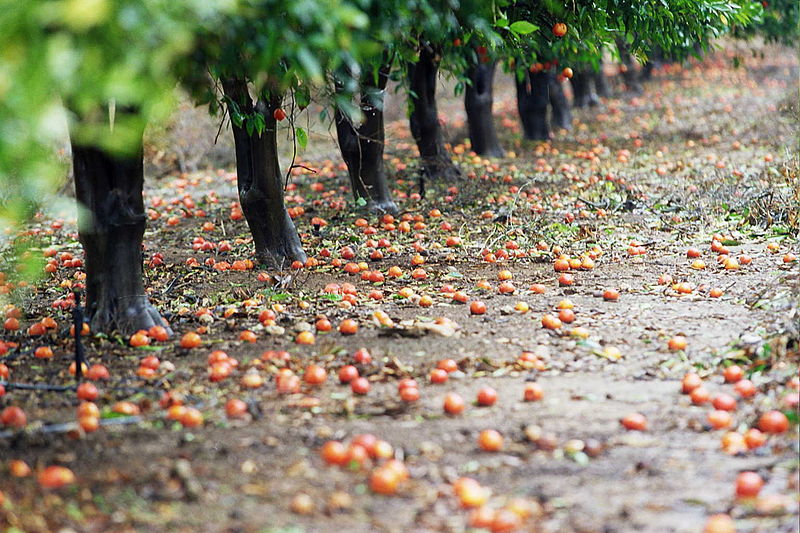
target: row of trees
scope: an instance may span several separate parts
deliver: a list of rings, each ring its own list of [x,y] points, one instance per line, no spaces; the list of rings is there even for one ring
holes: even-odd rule
[[[521,119],[528,138],[547,138],[547,102],[560,102],[557,67],[570,65],[586,79],[597,69],[605,50],[617,47],[644,59],[655,48],[676,58],[708,47],[711,40],[730,31],[747,32],[753,22],[764,21],[762,3],[745,0],[574,1],[452,0],[232,0],[210,3],[203,0],[72,0],[61,2],[36,0],[7,3],[0,15],[0,170],[3,204],[0,216],[11,225],[27,219],[64,171],[52,156],[60,132],[56,125],[65,112],[69,123],[81,239],[85,251],[87,312],[94,330],[137,330],[163,322],[147,300],[142,282],[141,245],[144,231],[142,137],[146,123],[165,119],[175,104],[175,85],[182,84],[198,102],[230,117],[236,152],[239,196],[260,262],[275,267],[306,257],[283,201],[284,175],[278,160],[276,123],[303,111],[313,98],[332,107],[343,158],[347,164],[355,196],[374,210],[395,211],[384,171],[383,96],[388,80],[401,79],[408,91],[410,127],[420,153],[421,175],[433,179],[452,179],[461,174],[445,148],[436,105],[436,80],[440,69],[464,78],[471,136],[476,150],[489,155],[501,154],[491,116],[491,81],[498,59],[517,76]],[[306,131],[294,128],[296,143],[305,145]]]

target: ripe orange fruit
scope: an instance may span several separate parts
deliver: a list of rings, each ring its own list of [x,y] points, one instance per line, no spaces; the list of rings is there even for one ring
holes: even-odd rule
[[[355,320],[351,319],[345,319],[339,324],[338,331],[343,335],[351,335],[355,334],[358,330],[358,324]]]
[[[619,291],[615,289],[606,289],[603,294],[603,298],[608,301],[614,301],[618,300],[619,296]]]
[[[761,415],[758,421],[758,428],[765,433],[776,434],[784,433],[788,428],[789,422],[785,414],[777,410],[773,410]]]
[[[675,336],[668,341],[668,348],[672,351],[677,351],[686,350],[688,343],[685,337],[681,336]]]
[[[478,405],[483,406],[490,406],[495,404],[497,400],[498,395],[496,390],[491,387],[484,387],[479,390],[477,394],[477,401]]]
[[[28,419],[25,415],[25,411],[14,405],[7,407],[0,413],[0,424],[11,427],[18,428],[24,428],[28,421]]]
[[[46,346],[42,346],[35,349],[34,355],[36,358],[47,359],[53,357],[53,352],[51,348]]]
[[[501,434],[495,430],[488,429],[480,432],[478,439],[478,443],[480,448],[485,451],[495,452],[501,450],[504,444],[504,440]]]
[[[732,411],[736,409],[736,400],[731,396],[727,394],[719,394],[712,399],[712,404],[715,409],[726,411]]]
[[[732,416],[728,411],[716,409],[709,412],[707,416],[707,420],[710,425],[715,429],[723,429],[728,427],[732,424],[733,420]]]
[[[188,332],[181,337],[180,345],[182,348],[189,349],[195,348],[201,345],[202,341],[200,335],[194,332]]]
[[[418,401],[420,397],[419,388],[411,386],[413,387],[405,387],[399,390],[399,394],[402,401],[409,403]]]
[[[709,517],[703,529],[703,533],[736,533],[735,522],[728,514],[716,514]]]
[[[9,473],[14,477],[28,477],[31,473],[31,469],[29,465],[24,461],[20,460],[11,460],[8,465]]]
[[[570,309],[562,309],[559,313],[558,317],[561,322],[566,323],[573,323],[576,318],[574,311]]]
[[[99,396],[99,392],[96,386],[91,383],[85,382],[80,384],[77,388],[77,397],[82,400],[91,401],[95,400]]]
[[[552,32],[555,36],[560,38],[567,34],[567,26],[564,22],[560,22],[555,24],[552,28]]]
[[[327,377],[327,371],[323,367],[316,365],[309,365],[306,369],[304,376],[305,382],[311,385],[318,385],[322,384],[326,381]]]
[[[746,445],[748,449],[754,449],[760,447],[766,443],[766,435],[754,427],[745,432],[744,437]]]
[[[152,326],[147,333],[149,337],[157,341],[161,342],[165,341],[169,339],[169,335],[166,329],[162,326]]]
[[[557,272],[566,272],[570,270],[570,265],[569,260],[565,259],[557,259],[554,263],[554,270]]]
[[[554,330],[560,328],[562,325],[562,321],[558,318],[550,314],[546,314],[541,318],[541,323],[543,327]]]
[[[454,490],[463,508],[472,508],[479,507],[485,504],[491,495],[491,491],[487,488],[483,487],[475,480],[471,478],[459,478],[453,484]]]
[[[306,345],[310,345],[315,343],[315,338],[313,333],[309,331],[302,331],[297,334],[295,341],[298,344]]]
[[[701,387],[703,382],[701,377],[697,374],[692,372],[684,375],[682,382],[682,394],[689,394],[698,388]]]
[[[343,465],[347,463],[348,459],[348,449],[344,444],[338,441],[331,440],[326,442],[320,449],[320,455],[325,462],[332,465]]]
[[[486,306],[483,302],[475,300],[470,303],[470,313],[474,315],[480,315],[485,314],[487,310]]]
[[[524,401],[537,401],[541,400],[544,396],[544,390],[539,384],[531,382],[526,384],[524,390]]]
[[[734,389],[741,397],[745,398],[749,398],[753,396],[757,393],[757,389],[751,380],[747,379],[741,379],[734,384]]]
[[[726,383],[736,383],[744,378],[744,370],[740,366],[736,365],[732,365],[724,369],[723,374]]]
[[[179,421],[184,427],[189,428],[193,428],[201,426],[203,423],[203,416],[201,412],[197,409],[192,407],[186,407],[180,417]]]
[[[444,399],[443,405],[444,411],[448,414],[453,415],[457,415],[463,412],[465,408],[465,403],[463,399],[459,394],[455,393],[448,393]]]
[[[42,471],[38,476],[38,482],[41,487],[45,489],[56,489],[64,487],[64,486],[74,484],[76,480],[74,473],[68,468],[61,466],[49,466]]]
[[[135,333],[131,336],[129,340],[129,344],[134,347],[146,346],[150,344],[150,339],[146,333],[142,331]]]
[[[642,431],[646,430],[648,425],[647,420],[645,416],[639,413],[632,413],[620,419],[620,423],[628,430]]]
[[[755,498],[759,493],[764,484],[764,482],[760,475],[755,472],[746,471],[739,474],[736,479],[736,496],[740,498]]]
[[[400,476],[393,468],[379,467],[372,471],[369,480],[369,485],[371,490],[376,493],[386,495],[394,494],[397,490],[398,485],[400,481]]]
[[[239,418],[243,418],[247,413],[248,409],[247,404],[243,400],[236,398],[231,398],[226,402],[225,406],[226,416],[233,419]]]
[[[710,401],[710,393],[705,387],[701,386],[693,390],[690,394],[690,398],[693,404],[698,405],[706,403]]]
[[[359,377],[350,381],[351,389],[355,394],[366,395],[369,391],[371,387],[369,381],[364,377]]]
[[[100,425],[100,421],[99,417],[95,416],[90,416],[88,415],[79,417],[78,423],[82,430],[87,433],[91,433],[98,430]]]

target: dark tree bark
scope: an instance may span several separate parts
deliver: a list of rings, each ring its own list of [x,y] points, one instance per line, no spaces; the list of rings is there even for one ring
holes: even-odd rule
[[[573,94],[573,106],[579,108],[586,107],[589,103],[591,91],[591,81],[588,71],[576,69],[570,81]]]
[[[294,260],[305,261],[306,257],[294,224],[285,207],[284,200],[284,178],[280,169],[277,150],[277,123],[272,113],[281,106],[281,98],[273,94],[266,100],[253,101],[249,94],[246,81],[242,79],[223,80],[223,92],[236,105],[242,114],[252,116],[256,113],[261,114],[266,124],[261,135],[255,131],[250,136],[244,123],[240,127],[232,123],[236,155],[239,197],[242,210],[253,237],[256,255],[259,262],[271,268],[285,268]],[[233,117],[235,111],[229,102],[229,111]]]
[[[592,68],[576,71],[570,81],[573,89],[573,106],[580,108],[588,106],[596,106],[600,104],[599,97],[594,88],[595,85],[594,80],[596,75]]]
[[[622,70],[622,75],[626,90],[638,94],[644,91],[639,79],[639,74],[636,68],[635,62],[630,53],[630,49],[627,43],[621,39],[617,39],[617,43],[623,67]]]
[[[438,70],[440,58],[438,52],[427,45],[421,45],[418,62],[408,64],[410,119],[410,129],[420,152],[423,177],[448,181],[461,177],[461,171],[454,163],[444,146],[443,136],[439,121],[435,95]]]
[[[502,157],[504,152],[498,139],[492,113],[493,101],[493,81],[497,62],[492,61],[487,63],[479,63],[471,66],[467,74],[471,82],[465,90],[465,108],[467,116],[469,135],[473,151],[477,154],[492,157]]]
[[[662,49],[659,47],[655,47],[650,56],[643,66],[641,76],[641,81],[647,81],[651,80],[654,69],[661,65],[665,60],[665,56]]]
[[[548,73],[549,96],[549,100],[552,110],[552,123],[555,128],[570,130],[572,127],[572,115],[570,106],[564,91],[562,82],[558,81],[557,77],[552,73]]]
[[[144,291],[142,245],[146,219],[142,194],[144,178],[142,136],[138,131],[138,145],[132,154],[113,153],[96,146],[82,144],[72,134],[72,147],[76,198],[82,208],[79,212],[79,237],[85,252],[86,289],[85,318],[94,332],[118,331],[127,334],[157,325],[167,326],[158,311],[151,305]],[[114,133],[109,129],[107,134],[110,138]]]
[[[518,110],[523,128],[524,138],[532,140],[548,140],[550,136],[550,130],[547,118],[547,109],[549,102],[549,91],[548,74],[543,72],[533,73],[526,72],[522,79],[517,81],[517,94]]]
[[[363,198],[367,203],[366,207],[369,211],[396,214],[398,210],[389,191],[383,156],[385,147],[384,114],[383,110],[384,94],[390,71],[390,65],[384,65],[377,73],[377,78],[370,72],[361,81],[360,109],[363,115],[363,121],[357,126],[337,108],[335,114],[335,118],[338,140],[342,155],[347,167],[355,199]]]
[[[601,97],[606,98],[610,97],[611,93],[608,82],[603,70],[603,66],[602,61],[598,64],[598,69],[592,71],[592,78],[594,82],[595,90],[598,96]],[[597,103],[599,104],[599,100]]]

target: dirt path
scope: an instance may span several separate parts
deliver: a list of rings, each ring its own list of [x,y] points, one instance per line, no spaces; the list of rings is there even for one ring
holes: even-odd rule
[[[452,482],[467,475],[491,490],[490,509],[526,508],[530,516],[516,524],[519,531],[623,532],[632,531],[697,532],[713,513],[730,513],[739,531],[798,532],[797,390],[800,268],[783,256],[800,251],[797,240],[800,179],[796,149],[798,63],[789,52],[773,50],[761,63],[736,70],[724,54],[684,69],[672,66],[659,70],[641,97],[608,100],[602,109],[576,112],[576,126],[543,146],[521,142],[508,79],[497,90],[502,139],[513,157],[488,163],[463,154],[460,163],[477,177],[460,183],[452,202],[433,201],[449,193],[439,189],[422,202],[407,200],[400,208],[425,225],[406,233],[385,230],[377,219],[370,221],[398,250],[368,267],[383,272],[398,264],[406,274],[376,286],[328,265],[297,272],[287,289],[270,288],[256,273],[186,267],[188,257],[231,262],[248,256],[245,223],[228,218],[234,190],[221,173],[208,172],[151,182],[147,197],[155,215],[146,236],[147,258],[162,252],[166,265],[147,269],[152,296],[179,334],[205,326],[203,347],[185,351],[174,340],[138,350],[115,338],[90,340],[89,357],[112,372],[97,402],[108,421],[114,401],[133,400],[144,412],[141,424],[109,425],[76,440],[61,432],[42,432],[42,425],[73,421],[76,401],[71,393],[34,393],[9,387],[0,404],[22,406],[30,424],[26,432],[0,431],[0,525],[11,531],[134,531],[359,532],[466,531],[474,519],[453,494]],[[297,180],[305,214],[296,219],[308,251],[354,247],[357,261],[367,261],[372,249],[350,210],[331,208],[330,201],[349,197],[339,165],[303,157],[320,174]],[[768,410],[780,409],[790,414],[790,429],[758,448],[731,456],[719,444],[727,430],[712,430],[706,420],[710,405],[695,406],[680,390],[683,374],[698,371],[712,395],[725,392],[739,399],[730,430],[743,434]],[[367,486],[368,472],[326,466],[317,452],[328,439],[347,440],[366,432],[388,441],[411,474],[395,496],[374,495]],[[1,339],[20,344],[0,359],[10,367],[10,382],[71,384],[66,368],[71,346],[62,333],[34,339],[23,333],[6,333]],[[66,328],[68,314],[50,308],[76,270],[62,267],[35,292],[16,288],[10,295],[23,309],[22,330],[47,315]],[[289,350],[289,367],[299,374],[313,361],[328,368],[327,384],[289,395],[276,392],[274,362],[258,359],[265,350]],[[9,461],[24,460],[36,471],[52,463],[70,467],[78,484],[59,491],[43,491],[32,477],[12,478]],[[401,193],[414,193],[406,125],[390,123],[392,163]],[[166,418],[157,401],[165,390],[182,395],[206,417],[203,428],[187,429]],[[361,346],[371,351],[374,362],[358,368],[372,383],[368,395],[358,397],[334,378]],[[574,271],[575,285],[560,286],[553,268],[553,245],[574,258],[598,245],[594,269]],[[345,317],[359,320],[358,334],[319,333],[313,346],[296,345],[295,334],[325,315],[336,327]],[[239,370],[222,383],[209,382],[206,357],[214,349],[240,360]],[[766,482],[757,502],[736,501],[734,480],[741,471],[757,471]],[[759,391],[752,399],[740,399],[722,377],[723,367],[740,364]],[[555,331],[541,327],[541,318],[567,298],[574,306],[576,321]],[[440,290],[445,283],[486,304],[489,312],[478,317]],[[72,221],[45,237],[57,250],[78,252]],[[426,279],[410,279],[415,233],[423,233]],[[251,416],[246,421],[227,421],[223,404],[232,396],[249,401]],[[501,249],[513,240],[527,256],[490,264],[479,251]],[[483,429],[499,430],[505,440],[502,452],[481,452],[476,440]],[[348,282],[357,288],[355,307],[323,292],[327,284]],[[716,232],[741,268],[725,269],[709,249]],[[429,384],[429,371],[447,357],[459,363],[445,384]],[[167,224],[188,196],[209,215]],[[230,254],[192,251],[192,238],[232,242]],[[448,392],[458,392],[468,404],[462,415],[444,416],[441,403]],[[157,354],[162,364],[151,381],[136,377],[141,357]],[[452,133],[463,127],[460,103],[454,99],[441,108]],[[398,397],[398,380],[416,378],[421,399],[409,404]],[[625,431],[618,420],[629,413],[644,414],[647,431]],[[458,326],[451,336],[419,329],[443,316]],[[493,386],[499,398],[491,408],[471,405],[479,389]],[[247,368],[267,379],[263,387],[248,390],[239,383]],[[498,294],[498,273],[512,272],[515,294]],[[522,402],[526,383],[540,384],[544,399]],[[57,353],[52,360],[33,359],[32,350],[46,343]],[[378,328],[373,314],[380,309],[393,320],[396,329]],[[260,310],[277,308],[275,325],[258,324]],[[666,343],[675,336],[686,336],[688,348],[671,352]],[[706,268],[694,269],[687,248],[698,247]],[[330,222],[315,236],[309,221],[314,215]],[[257,333],[254,345],[238,339],[245,328]],[[463,246],[448,249],[445,237],[459,234]],[[689,282],[693,292],[681,295],[671,283]],[[607,288],[619,290],[618,302],[601,297]],[[381,301],[368,298],[372,289],[384,291]],[[497,214],[512,215],[505,225],[494,222]],[[423,294],[432,297],[430,308],[418,305]],[[647,253],[630,255],[633,240]],[[199,308],[212,309],[208,319],[195,315]],[[216,224],[208,233],[199,228],[205,220]],[[544,295],[527,290],[542,283]],[[311,191],[314,182],[329,192]],[[215,189],[219,202],[205,196]]]

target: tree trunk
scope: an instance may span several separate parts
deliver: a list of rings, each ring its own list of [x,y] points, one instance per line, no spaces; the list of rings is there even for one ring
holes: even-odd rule
[[[623,66],[622,71],[622,75],[626,90],[638,94],[643,93],[643,88],[640,82],[635,62],[630,53],[630,49],[627,43],[621,39],[617,39],[617,45],[619,50],[621,61]]]
[[[595,90],[599,97],[608,98],[611,94],[609,87],[608,81],[604,73],[602,61],[598,64],[598,69],[592,71],[592,78],[594,82]],[[597,103],[599,104],[599,99]]]
[[[363,121],[358,127],[337,108],[335,114],[335,118],[338,140],[343,159],[347,165],[353,193],[356,199],[362,198],[367,202],[366,207],[369,211],[396,214],[398,210],[389,192],[383,156],[385,144],[384,119],[384,95],[390,71],[390,65],[383,65],[377,73],[377,80],[371,72],[364,76],[361,82],[360,108],[363,115]]]
[[[549,101],[552,108],[552,123],[554,128],[558,128],[568,130],[572,129],[572,116],[571,109],[563,88],[563,83],[559,81],[553,73],[548,73],[549,95]]]
[[[421,45],[419,59],[416,63],[408,63],[410,119],[410,129],[420,152],[423,177],[448,181],[461,177],[460,169],[454,164],[444,146],[443,136],[439,121],[435,95],[439,61],[438,50],[433,50],[429,45]]]
[[[548,140],[550,136],[550,130],[547,119],[547,110],[549,99],[548,74],[543,72],[531,73],[526,71],[522,79],[517,81],[517,94],[518,110],[523,128],[524,138],[531,140]]]
[[[470,67],[467,74],[471,82],[467,87],[465,93],[465,108],[467,116],[469,135],[473,151],[480,155],[492,157],[501,157],[505,154],[498,140],[492,113],[493,101],[493,81],[497,62],[492,61],[487,63],[479,63]]]
[[[589,103],[590,96],[591,92],[590,87],[590,78],[589,73],[585,70],[578,70],[576,69],[571,80],[570,79],[573,95],[573,106],[579,108],[586,107]]]
[[[239,200],[253,238],[257,260],[270,268],[286,268],[294,260],[305,262],[306,257],[294,224],[285,207],[284,200],[284,178],[281,172],[277,152],[277,122],[273,116],[274,111],[280,107],[281,98],[272,94],[268,101],[260,100],[253,102],[248,92],[247,82],[241,79],[223,80],[223,91],[229,99],[229,111],[232,117],[236,112],[231,103],[237,104],[239,113],[250,116],[260,113],[266,126],[261,134],[254,130],[252,135],[248,134],[245,122],[239,126],[232,124],[236,154]]]
[[[599,98],[593,87],[594,83],[595,73],[591,68],[578,70],[574,73],[573,77],[570,81],[573,89],[573,106],[580,108],[588,106],[597,106],[600,102]]]
[[[72,149],[76,198],[82,208],[79,212],[79,237],[85,252],[86,289],[85,318],[94,332],[107,332],[115,330],[127,334],[157,325],[166,326],[158,311],[151,305],[144,291],[142,245],[146,219],[142,194],[143,186],[143,150],[141,132],[137,134],[137,148],[130,154],[112,153],[96,146],[82,144],[72,136]],[[114,136],[113,131],[109,129],[107,136]]]

